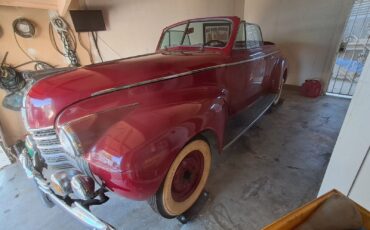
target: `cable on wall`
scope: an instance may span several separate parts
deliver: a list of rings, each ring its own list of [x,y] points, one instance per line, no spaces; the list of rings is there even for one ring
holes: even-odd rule
[[[55,49],[69,61],[71,67],[72,66],[80,66],[79,61],[76,54],[77,42],[75,36],[67,22],[62,18],[58,16],[51,18],[49,26],[49,36],[52,44]],[[59,48],[56,42],[55,37],[54,30],[58,33],[59,37],[63,44],[63,50]]]
[[[88,53],[91,64],[95,63],[94,62],[91,50],[91,44],[89,41],[89,47],[85,46],[85,45],[82,40],[81,35],[78,31],[77,36],[78,34],[78,39],[80,44],[86,51]],[[90,42],[90,39],[89,40]]]
[[[21,73],[17,71],[13,68],[9,66],[4,66],[0,68],[0,76],[1,74],[0,83],[0,88],[8,91],[13,93],[14,92],[20,91],[25,85],[25,81]]]
[[[29,38],[34,37],[35,33],[35,27],[33,23],[29,20],[24,18],[18,18],[14,20],[12,26],[13,24],[13,31],[18,35],[24,38]]]
[[[35,60],[31,60],[33,61],[30,61],[20,64],[16,66],[14,66],[14,68],[18,68],[29,64],[35,63],[34,68],[36,71],[39,70],[43,70],[55,68],[55,67],[51,65],[48,63],[41,61]]]
[[[18,36],[22,37],[23,38],[31,38],[35,36],[36,30],[34,24],[29,20],[25,18],[18,18],[14,20],[12,24],[14,37],[15,40],[17,45],[24,55],[28,57],[31,61],[21,64],[13,68],[17,68],[28,64],[35,63],[34,68],[36,70],[42,70],[47,69],[54,68],[53,66],[47,63],[42,61],[36,60],[32,57],[23,49],[18,40]],[[3,66],[3,62],[1,66]]]
[[[98,36],[96,31],[93,31],[91,32],[95,47],[99,56],[101,60],[102,63],[103,61],[103,60],[98,44]]]
[[[26,83],[21,73],[19,72],[14,68],[7,64],[6,65],[6,61],[8,54],[8,52],[6,52],[0,66],[0,89],[4,89],[12,93],[16,92],[20,90],[24,87]]]
[[[14,36],[15,40],[17,45],[20,49],[30,60],[34,60],[21,46],[19,43],[17,36],[20,36],[24,38],[30,38],[34,36],[35,34],[35,27],[31,21],[27,19],[23,18],[17,18],[19,19],[15,19],[12,24]]]

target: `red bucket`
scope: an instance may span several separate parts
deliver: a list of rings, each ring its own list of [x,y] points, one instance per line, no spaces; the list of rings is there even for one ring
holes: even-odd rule
[[[309,97],[314,98],[320,96],[321,94],[322,89],[322,85],[320,81],[318,80],[306,80],[304,84],[301,87],[301,95],[306,96],[304,97]]]

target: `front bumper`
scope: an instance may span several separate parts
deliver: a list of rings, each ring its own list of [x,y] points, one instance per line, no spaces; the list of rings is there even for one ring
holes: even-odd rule
[[[55,204],[61,207],[68,212],[73,216],[84,224],[92,229],[103,230],[114,230],[115,228],[97,217],[87,208],[78,201],[71,200],[70,198],[68,202],[58,195],[54,193],[50,187],[49,182],[45,180],[41,174],[33,168],[32,163],[28,156],[25,152],[20,155],[20,160],[24,169],[26,173],[29,178],[33,178],[35,180],[38,187],[43,194],[44,195]]]

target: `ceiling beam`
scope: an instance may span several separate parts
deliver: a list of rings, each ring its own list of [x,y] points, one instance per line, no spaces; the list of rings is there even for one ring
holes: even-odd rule
[[[34,8],[38,9],[57,10],[58,8],[57,1],[55,0],[0,0],[0,5],[7,6],[19,7]]]
[[[59,14],[59,15],[64,16],[67,12],[71,4],[72,0],[0,0],[0,5],[6,6],[19,7],[33,8],[40,9],[53,10],[57,10]]]
[[[57,8],[59,15],[64,16],[67,12],[71,4],[71,1],[73,0],[57,0]]]

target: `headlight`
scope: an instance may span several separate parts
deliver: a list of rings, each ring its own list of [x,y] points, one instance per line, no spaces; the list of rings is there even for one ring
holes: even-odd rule
[[[84,200],[88,200],[93,198],[95,194],[94,192],[95,190],[95,185],[94,180],[90,177],[89,177],[85,175],[79,174],[74,176],[73,176],[71,180],[71,185],[73,193],[79,198]]]
[[[66,152],[72,156],[78,156],[80,155],[80,151],[78,140],[76,140],[72,134],[71,130],[69,130],[64,127],[62,127],[59,131],[59,138],[62,146]]]
[[[73,169],[66,171],[60,171],[55,173],[51,175],[50,180],[50,185],[54,192],[62,196],[66,196],[72,193],[71,180],[75,175],[77,175],[82,174],[78,171]]]

